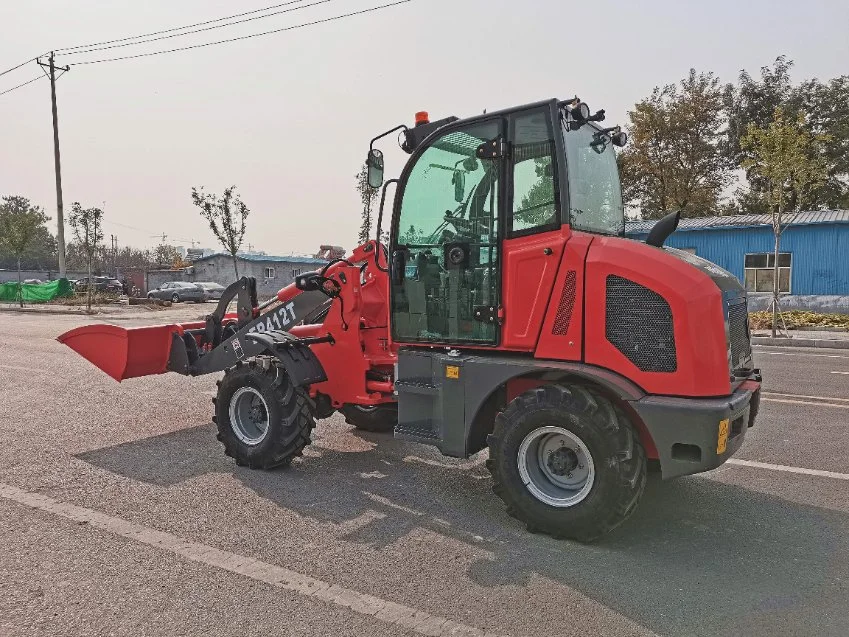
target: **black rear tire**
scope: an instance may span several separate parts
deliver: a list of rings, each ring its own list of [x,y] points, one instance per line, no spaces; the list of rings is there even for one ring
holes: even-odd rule
[[[213,401],[216,407],[213,420],[218,428],[218,440],[223,443],[226,455],[233,457],[238,465],[258,469],[268,469],[289,464],[296,457],[301,455],[304,448],[311,443],[310,435],[315,423],[309,404],[308,397],[301,389],[294,387],[285,372],[272,364],[267,370],[255,361],[229,369],[218,385],[218,395]],[[257,433],[257,439],[251,443],[246,442],[239,426],[231,420],[232,407],[238,400],[237,392],[246,386],[250,394],[261,399],[262,409],[266,416],[267,427],[264,434]]]
[[[176,303],[180,301],[179,295],[175,293],[172,296],[171,301],[172,299],[172,303]]]
[[[646,456],[636,432],[624,413],[609,400],[592,389],[583,386],[547,385],[529,391],[515,398],[496,418],[493,434],[488,439],[490,457],[486,464],[493,477],[493,491],[506,503],[508,512],[525,523],[529,531],[545,533],[559,539],[568,538],[583,542],[592,542],[617,527],[632,514],[642,496],[646,481]],[[589,454],[594,474],[587,492],[573,504],[564,504],[565,500],[554,506],[532,492],[536,484],[547,479],[544,470],[538,471],[535,478],[524,480],[520,471],[520,454],[526,453],[525,458],[533,457],[522,443],[551,428],[556,428],[581,441]],[[537,458],[545,458],[545,448],[539,450]]]
[[[361,430],[372,432],[383,433],[393,431],[398,421],[398,412],[397,403],[392,402],[368,407],[350,404],[344,406],[340,410],[345,417],[346,422]]]

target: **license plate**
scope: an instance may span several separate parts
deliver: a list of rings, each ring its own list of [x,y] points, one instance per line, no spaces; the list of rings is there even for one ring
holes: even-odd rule
[[[717,449],[717,454],[722,454],[726,451],[729,432],[729,419],[720,420],[719,427]]]

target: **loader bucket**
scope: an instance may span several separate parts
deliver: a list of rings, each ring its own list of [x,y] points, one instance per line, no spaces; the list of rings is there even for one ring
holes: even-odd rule
[[[59,336],[56,340],[66,345],[100,369],[119,382],[125,379],[157,374],[166,373],[174,333],[181,334],[183,330],[179,325],[166,325],[125,329],[114,325],[100,324],[80,327],[69,331]]]

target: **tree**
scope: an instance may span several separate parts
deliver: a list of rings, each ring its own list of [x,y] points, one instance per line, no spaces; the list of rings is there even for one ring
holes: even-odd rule
[[[91,311],[93,289],[92,280],[92,264],[94,256],[103,238],[102,225],[103,211],[99,208],[91,208],[83,209],[79,202],[73,202],[69,221],[76,240],[86,255],[88,268],[87,303],[87,310]]]
[[[801,115],[794,119],[787,118],[780,106],[774,110],[773,120],[763,129],[749,123],[746,135],[740,140],[741,149],[746,156],[741,165],[763,185],[766,200],[770,205],[774,235],[773,307],[772,336],[776,336],[779,307],[779,252],[781,235],[794,218],[793,214],[789,219],[783,216],[789,209],[799,211],[810,197],[815,188],[827,180],[828,173],[822,146],[826,139],[822,136],[813,135],[807,130],[805,120]]]
[[[827,179],[817,186],[811,194],[810,206],[834,209],[842,209],[849,208],[849,75],[844,75],[823,83],[816,79],[803,82],[795,91],[794,103],[798,104],[798,111],[805,115],[808,131],[822,137],[823,157],[827,166]]]
[[[246,219],[250,211],[237,194],[235,185],[224,190],[222,197],[218,198],[213,194],[204,194],[202,186],[199,190],[193,187],[191,195],[193,204],[200,208],[201,214],[208,223],[213,233],[227,251],[232,257],[236,278],[239,278],[237,254],[242,244],[246,228]]]
[[[772,121],[775,109],[781,106],[787,112],[796,108],[788,109],[793,91],[789,74],[794,62],[782,55],[776,58],[772,67],[764,66],[760,68],[760,79],[756,79],[746,70],[740,70],[737,85],[727,84],[723,92],[723,105],[728,115],[728,125],[722,145],[722,151],[729,163],[734,166],[740,166],[750,155],[741,147],[741,140],[747,136],[750,125],[765,129]]]
[[[751,154],[741,147],[741,139],[747,135],[749,124],[764,129],[773,121],[775,109],[780,107],[788,120],[796,120],[800,114],[804,116],[806,130],[822,139],[823,156],[827,167],[827,178],[813,187],[807,199],[807,205],[814,208],[849,208],[849,74],[823,82],[816,79],[806,80],[794,87],[789,74],[794,62],[780,55],[771,67],[761,67],[759,80],[743,69],[735,86],[730,84],[725,88],[724,103],[729,115],[726,139],[723,143],[723,152],[729,162],[736,167],[743,167],[744,161],[752,159]],[[748,188],[737,191],[732,213],[768,213],[771,207],[765,185],[757,175],[746,169]]]
[[[366,243],[371,237],[371,220],[373,208],[378,199],[379,189],[370,187],[368,183],[368,164],[365,162],[356,176],[356,189],[360,196],[363,207],[362,214],[362,223],[359,231],[358,240],[360,245]]]
[[[153,262],[160,267],[164,266],[173,267],[183,262],[176,248],[172,245],[164,244],[160,244],[153,250],[152,257]]]
[[[43,226],[49,219],[40,208],[31,204],[29,200],[21,196],[4,196],[0,205],[0,244],[16,258],[18,275],[18,296],[21,307],[23,307],[23,300],[21,274],[21,258],[28,248],[32,246],[37,236],[40,228],[47,229]]]
[[[722,104],[722,91],[718,78],[712,73],[698,73],[692,68],[689,75],[677,85],[672,84],[655,88],[650,97],[639,102],[629,114],[630,144],[619,156],[624,202],[631,208],[639,207],[644,218],[659,218],[672,209],[679,209],[686,218],[713,215],[719,206],[722,191],[731,179],[730,170],[720,151],[725,114]]]

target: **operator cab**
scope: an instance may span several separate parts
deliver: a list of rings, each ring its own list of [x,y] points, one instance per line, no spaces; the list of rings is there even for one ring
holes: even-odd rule
[[[576,230],[620,236],[624,228],[624,212],[614,146],[624,145],[627,136],[617,127],[604,129],[597,123],[605,118],[602,110],[591,116],[588,106],[576,98],[567,102],[550,100],[460,120],[454,116],[431,123],[426,113],[417,113],[415,127],[398,126],[385,134],[404,129],[402,148],[412,156],[397,181],[390,242],[391,304],[392,337],[396,342],[498,346],[502,281],[503,241],[560,230],[565,224]],[[378,188],[383,181],[383,154],[374,147],[374,139],[368,157],[370,185]]]

